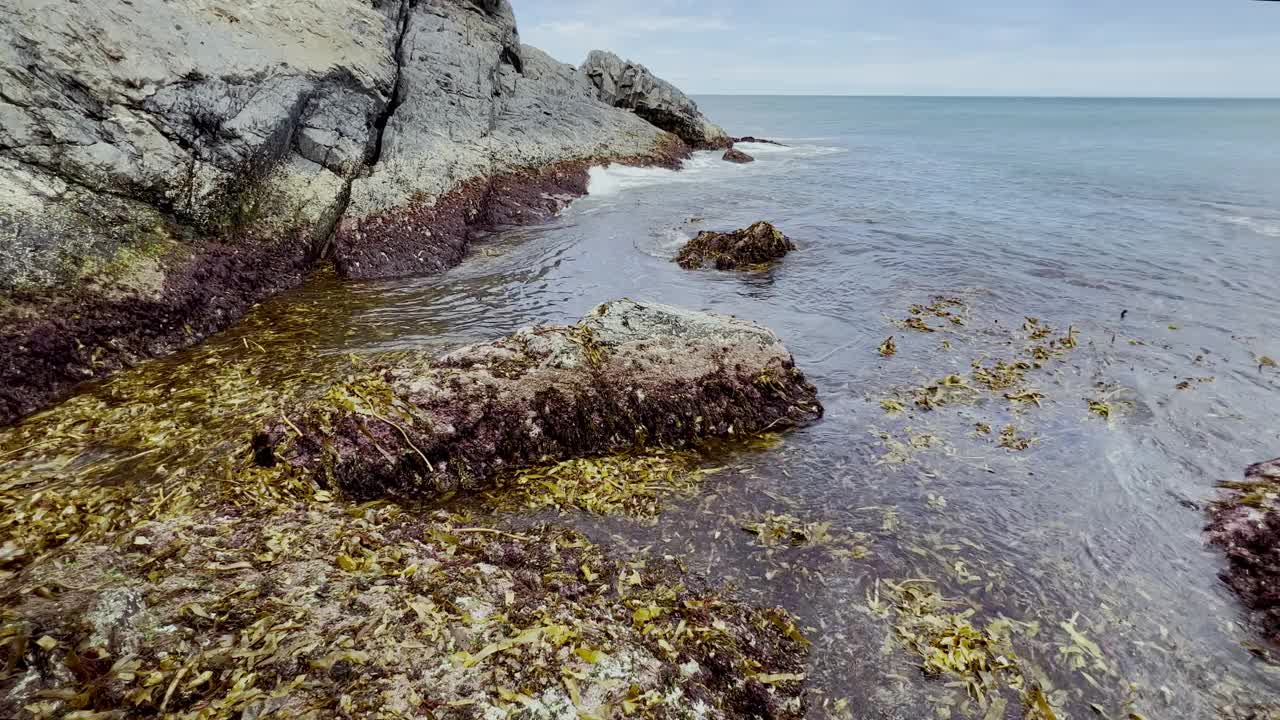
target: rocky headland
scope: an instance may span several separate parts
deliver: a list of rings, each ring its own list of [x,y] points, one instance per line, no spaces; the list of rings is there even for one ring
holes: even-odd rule
[[[84,5],[17,2],[0,13],[0,316],[0,424],[8,423],[65,395],[78,383],[195,342],[229,325],[253,304],[297,284],[317,262],[331,260],[346,278],[381,278],[436,272],[460,262],[475,231],[547,218],[586,190],[588,166],[608,162],[675,167],[694,148],[727,148],[733,141],[678,90],[638,65],[596,52],[579,68],[563,64],[520,41],[511,5],[505,0],[316,0],[260,3],[244,8],[156,0],[114,1]]]

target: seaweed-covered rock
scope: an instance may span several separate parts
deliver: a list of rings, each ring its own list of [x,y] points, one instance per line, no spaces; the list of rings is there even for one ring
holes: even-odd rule
[[[292,413],[292,421],[270,431],[281,443],[274,455],[359,499],[386,495],[425,500],[451,489],[479,487],[501,468],[646,445],[678,446],[704,437],[738,435],[785,428],[817,418],[822,412],[814,387],[808,383],[779,339],[766,328],[726,316],[619,299],[599,306],[575,326],[530,327],[495,342],[465,347],[436,360],[413,356],[373,368],[362,376],[334,387],[324,401]]]
[[[1250,466],[1245,470],[1245,480],[1222,483],[1228,495],[1214,504],[1210,509],[1211,521],[1206,530],[1209,541],[1223,549],[1227,556],[1229,566],[1221,574],[1223,580],[1255,615],[1262,628],[1273,641],[1280,641],[1280,458]]]
[[[759,138],[752,136],[745,136],[743,137],[733,138],[733,143],[746,143],[765,144],[783,147],[787,147],[785,144],[763,138]]]
[[[637,556],[616,559],[574,532],[539,527],[515,532],[464,526],[453,515],[409,513],[389,504],[350,508],[329,502],[261,509],[225,505],[150,522],[128,532],[115,545],[79,544],[54,561],[36,564],[0,590],[0,718],[202,717],[212,720],[276,717],[333,718],[617,717],[624,702],[652,717],[684,717],[690,708],[707,720],[802,718],[806,640],[784,610],[747,608],[666,563]]]
[[[726,161],[741,164],[754,162],[754,157],[740,150],[730,147],[721,158]]]
[[[720,270],[727,270],[749,268],[778,260],[795,248],[793,242],[771,224],[765,221],[760,221],[744,229],[726,233],[703,231],[681,248],[674,260],[684,269],[695,269],[710,265]]]

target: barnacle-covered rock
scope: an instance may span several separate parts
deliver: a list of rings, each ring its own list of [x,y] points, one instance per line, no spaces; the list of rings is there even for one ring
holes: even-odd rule
[[[727,316],[620,299],[599,306],[576,325],[530,327],[494,342],[466,347],[439,358],[403,356],[333,388],[325,400],[292,413],[293,420],[270,429],[279,444],[274,455],[357,498],[394,496],[426,500],[446,490],[481,487],[498,470],[544,461],[617,451],[644,445],[681,446],[702,438],[781,430],[819,417],[822,411],[814,388],[805,378],[778,337],[763,327]]]
[[[703,231],[681,248],[674,260],[684,269],[696,269],[709,265],[720,270],[747,269],[763,265],[780,259],[796,247],[793,242],[768,221],[760,221],[744,229],[726,233]]]

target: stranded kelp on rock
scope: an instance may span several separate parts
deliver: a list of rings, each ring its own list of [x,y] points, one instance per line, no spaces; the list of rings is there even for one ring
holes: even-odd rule
[[[701,438],[744,435],[784,429],[818,418],[823,410],[812,387],[775,334],[758,325],[725,316],[621,299],[599,306],[575,326],[530,327],[495,342],[463,348],[435,360],[414,356],[372,369],[335,386],[326,399],[295,410],[269,430],[277,444],[272,455],[297,470],[313,474],[323,486],[339,488],[357,498],[388,496],[428,501],[449,490],[481,488],[498,470],[643,446],[681,446]]]
[[[146,523],[123,535],[114,547],[84,543],[27,571],[0,599],[0,716],[37,718],[179,717],[184,718],[334,717],[533,718],[801,718],[806,641],[785,611],[749,610],[711,591],[688,586],[673,566],[637,558],[618,562],[573,532],[538,527],[515,533],[462,525],[463,519],[440,511],[429,518],[382,503],[350,508],[324,502],[262,509],[222,507]]]
[[[1220,483],[1227,495],[1210,507],[1211,521],[1207,529],[1207,537],[1211,543],[1220,547],[1227,554],[1228,566],[1220,576],[1255,615],[1262,629],[1273,642],[1280,642],[1280,511],[1280,458],[1247,467],[1244,480]]]
[[[727,233],[703,231],[681,248],[674,260],[684,269],[698,269],[709,265],[719,270],[758,269],[778,260],[796,248],[792,241],[767,221],[760,221],[746,228]]]

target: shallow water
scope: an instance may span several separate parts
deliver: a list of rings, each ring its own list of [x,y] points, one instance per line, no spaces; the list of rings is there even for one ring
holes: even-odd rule
[[[1218,480],[1236,478],[1245,464],[1278,455],[1277,370],[1259,367],[1260,356],[1280,357],[1280,299],[1273,288],[1280,255],[1280,102],[905,99],[901,98],[705,98],[704,110],[735,132],[779,139],[790,147],[743,146],[758,162],[739,167],[702,153],[683,171],[594,169],[590,195],[547,226],[510,230],[486,238],[462,266],[438,278],[346,285],[326,277],[261,307],[245,324],[195,349],[86,390],[74,403],[128,406],[141,387],[153,388],[143,413],[176,420],[191,441],[181,454],[137,456],[152,440],[89,431],[91,449],[66,447],[72,435],[45,432],[63,407],[5,434],[3,449],[41,442],[8,457],[40,476],[53,455],[67,454],[63,467],[104,467],[129,480],[201,460],[200,452],[243,440],[246,421],[234,393],[202,394],[210,367],[260,387],[253,406],[266,415],[346,365],[348,353],[447,348],[496,337],[532,323],[573,321],[599,302],[623,296],[731,313],[774,328],[820,391],[827,417],[770,450],[714,458],[728,466],[693,497],[674,500],[656,524],[569,514],[558,519],[606,542],[683,557],[692,570],[736,584],[743,597],[796,612],[812,639],[812,713],[860,718],[1023,717],[1019,703],[989,712],[943,678],[923,675],[875,601],[884,581],[921,580],[983,623],[1001,616],[1039,625],[1012,638],[1022,666],[1050,696],[1060,717],[1247,717],[1231,705],[1280,704],[1280,678],[1219,581],[1220,554],[1202,546],[1203,509]],[[1045,397],[1038,407],[986,391],[927,412],[911,403],[911,389],[1025,351],[1024,316],[1037,316],[1061,337],[1074,327],[1080,345],[1026,376]],[[682,271],[669,259],[699,228],[733,229],[762,218],[776,223],[800,248],[771,271],[747,275]],[[763,512],[789,513],[805,522],[828,521],[834,533],[867,532],[865,559],[836,558],[820,547],[760,548],[740,525]],[[967,306],[964,327],[928,317],[939,332],[923,334],[894,324],[937,295],[958,298]],[[1008,424],[1035,442],[1020,452],[998,446],[995,436]],[[1089,399],[1109,402],[1110,419],[1089,412]],[[892,334],[899,351],[885,359],[876,347]],[[879,402],[899,398],[907,412],[891,416]],[[547,518],[505,517],[514,524]]]

